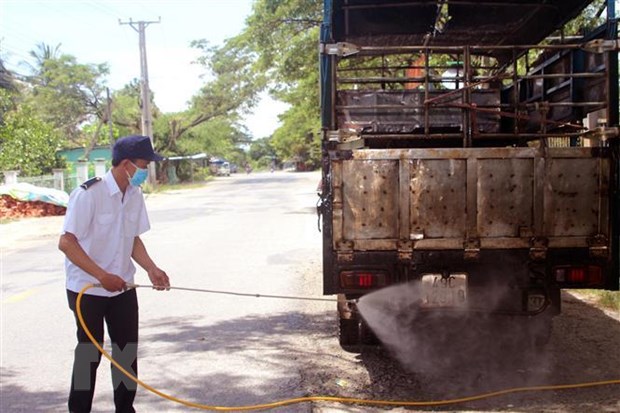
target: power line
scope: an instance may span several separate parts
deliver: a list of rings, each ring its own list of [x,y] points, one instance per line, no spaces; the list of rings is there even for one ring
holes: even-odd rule
[[[99,2],[91,0],[90,0],[85,3],[87,4],[93,8],[98,10],[98,12],[102,12],[116,18],[121,14],[116,10],[115,10]]]

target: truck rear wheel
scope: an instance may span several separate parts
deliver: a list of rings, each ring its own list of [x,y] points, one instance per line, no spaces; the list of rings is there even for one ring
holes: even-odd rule
[[[339,342],[342,348],[350,352],[361,352],[361,346],[375,346],[380,344],[379,339],[365,322],[355,318],[346,319],[340,318],[339,321]]]
[[[362,344],[375,346],[381,344],[380,340],[379,340],[375,334],[365,321],[362,321],[360,328],[360,340]]]
[[[361,352],[361,347],[365,345],[378,345],[380,342],[372,330],[361,317],[354,303],[348,300],[358,297],[347,296],[343,294],[339,294],[338,298],[339,300],[337,310],[339,325],[339,343],[344,350],[357,353]]]
[[[339,342],[342,348],[348,351],[351,351],[355,350],[355,347],[359,347],[360,341],[360,334],[359,321],[356,319],[347,319],[339,318]]]

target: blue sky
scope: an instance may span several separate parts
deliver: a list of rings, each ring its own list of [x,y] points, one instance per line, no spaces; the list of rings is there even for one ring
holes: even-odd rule
[[[108,63],[110,67],[108,86],[117,90],[133,79],[140,77],[139,47],[138,33],[128,25],[121,25],[118,21],[158,21],[161,16],[161,22],[150,24],[146,30],[147,55],[150,86],[154,93],[156,105],[165,112],[184,110],[190,97],[201,87],[200,77],[204,72],[199,66],[191,63],[199,54],[189,46],[191,40],[206,39],[213,45],[219,45],[227,38],[235,36],[243,29],[247,17],[251,12],[253,0],[4,0],[0,0],[0,54],[10,69],[22,73],[28,72],[22,62],[30,59],[28,55],[41,42],[53,46],[61,44],[61,52],[75,56],[79,63]],[[247,116],[245,124],[256,138],[267,136],[277,127],[277,115],[285,109],[285,105],[265,97],[253,115]]]

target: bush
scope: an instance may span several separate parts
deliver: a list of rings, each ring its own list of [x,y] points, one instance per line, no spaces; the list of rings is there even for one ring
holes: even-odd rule
[[[607,308],[614,309],[620,312],[620,292],[616,291],[601,291],[599,294],[598,300],[601,305]]]
[[[21,106],[15,110],[3,114],[4,125],[0,128],[0,170],[19,170],[22,177],[43,175],[51,173],[53,168],[64,167],[64,160],[56,155],[61,139],[52,126],[36,118],[28,107]]]

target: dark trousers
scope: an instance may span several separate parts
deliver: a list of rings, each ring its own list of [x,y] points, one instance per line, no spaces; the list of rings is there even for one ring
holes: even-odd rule
[[[81,302],[81,310],[85,323],[96,340],[102,345],[104,340],[104,320],[112,343],[112,357],[127,371],[137,376],[138,316],[137,292],[133,289],[114,297],[102,297],[83,294]],[[77,317],[76,307],[77,293],[67,291],[69,306],[74,313],[77,326],[77,337],[78,343],[75,349],[74,362],[69,401],[69,411],[77,413],[90,412],[92,406],[96,377],[96,372],[102,356],[91,342],[82,328]],[[113,366],[111,371],[114,393],[114,401],[117,413],[134,413],[133,404],[136,392],[136,384],[125,376],[120,370]]]

